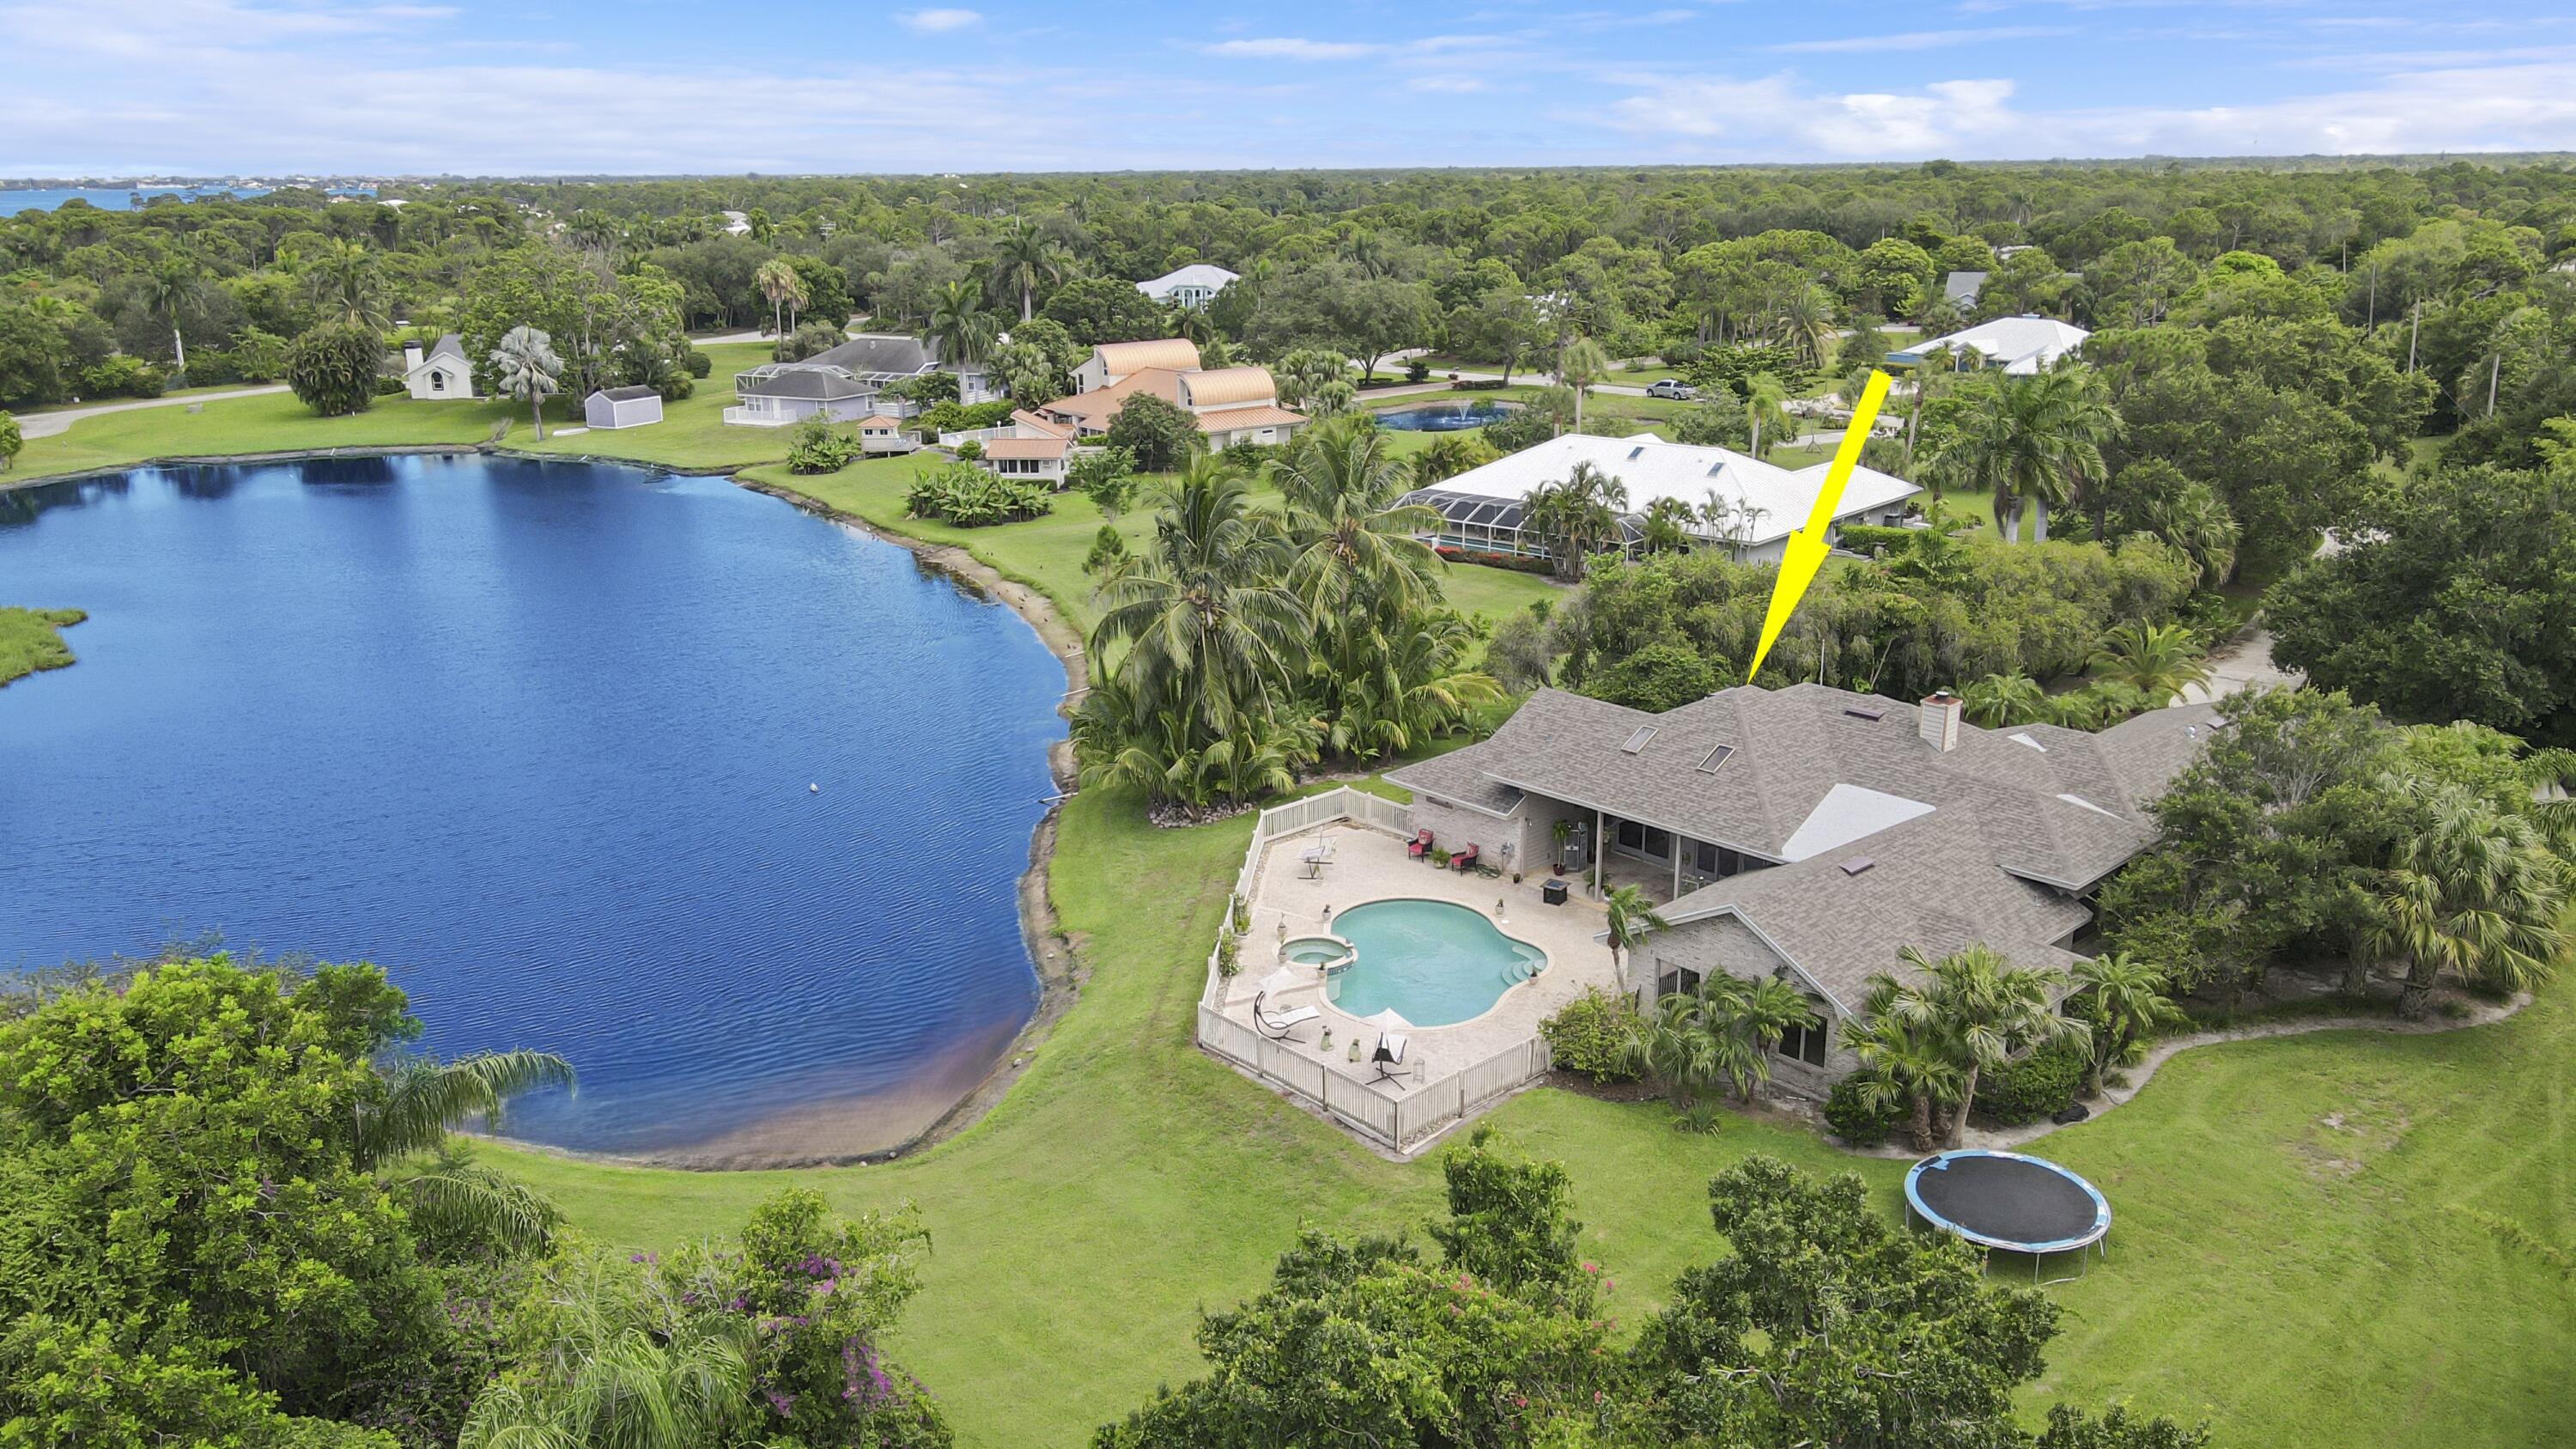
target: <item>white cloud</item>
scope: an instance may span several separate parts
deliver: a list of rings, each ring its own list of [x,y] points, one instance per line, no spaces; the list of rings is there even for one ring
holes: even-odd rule
[[[2019,26],[1891,33],[1783,43],[1770,46],[1771,51],[1785,53],[1850,53],[1910,51],[2068,35],[2072,32],[2062,27],[2037,27]]]
[[[922,33],[938,33],[956,30],[978,24],[983,18],[979,12],[970,9],[950,8],[933,8],[897,14],[896,19],[907,28]]]
[[[1289,37],[1268,37],[1217,42],[1203,47],[1208,54],[1231,57],[1312,60],[1352,59],[1380,53],[1385,47],[1373,43],[1320,41]]]
[[[1488,87],[1486,82],[1473,76],[1454,74],[1429,74],[1416,77],[1410,81],[1410,88],[1417,91],[1438,94],[1467,94],[1485,91]]]

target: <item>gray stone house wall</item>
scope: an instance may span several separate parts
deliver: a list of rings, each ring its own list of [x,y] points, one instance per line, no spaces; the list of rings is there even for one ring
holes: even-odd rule
[[[1656,986],[1665,972],[1677,968],[1698,972],[1704,978],[1721,972],[1752,982],[1777,973],[1785,964],[1753,931],[1731,915],[1681,924],[1651,935],[1641,946],[1630,973],[1642,1009],[1651,1009]],[[1811,1003],[1828,1028],[1826,1060],[1821,1067],[1774,1053],[1772,1060],[1773,1081],[1794,1090],[1820,1095],[1839,1079],[1858,1068],[1857,1058],[1842,1042],[1843,1021],[1829,1005],[1810,995]],[[1793,972],[1787,979],[1804,988]]]

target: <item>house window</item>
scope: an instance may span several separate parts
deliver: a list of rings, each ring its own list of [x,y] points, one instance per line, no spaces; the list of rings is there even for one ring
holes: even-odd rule
[[[1659,997],[1697,993],[1704,977],[1700,971],[1675,966],[1658,958],[1657,993]]]
[[[1618,823],[1616,838],[1617,844],[1624,852],[1655,860],[1668,860],[1672,858],[1672,837],[1670,832],[1634,821],[1623,820]]]
[[[1691,865],[1693,869],[1705,875],[1716,876],[1721,874],[1720,867],[1721,848],[1709,842],[1693,842]]]
[[[430,375],[429,381],[433,391],[443,391],[445,387],[445,376],[442,372],[434,370]]]
[[[1818,1011],[1814,1024],[1802,1027],[1790,1027],[1783,1035],[1775,1050],[1782,1057],[1818,1067],[1825,1065],[1829,1025],[1823,1012]]]

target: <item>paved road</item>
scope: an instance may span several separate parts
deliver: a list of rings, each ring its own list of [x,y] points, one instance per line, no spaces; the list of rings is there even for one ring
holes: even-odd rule
[[[290,391],[285,384],[277,384],[160,398],[78,406],[18,415],[23,438],[32,439],[58,435],[68,430],[73,422],[89,416],[137,410],[188,405],[228,399],[276,394]]]

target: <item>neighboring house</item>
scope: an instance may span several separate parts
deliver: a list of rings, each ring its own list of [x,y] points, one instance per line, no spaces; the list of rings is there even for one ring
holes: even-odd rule
[[[940,363],[937,346],[914,337],[894,334],[861,334],[833,348],[796,362],[762,364],[734,376],[738,405],[724,411],[725,422],[753,426],[787,426],[816,415],[847,421],[883,412],[901,415],[919,410],[914,404],[880,396],[891,383],[943,370],[957,375],[962,403],[988,402],[997,394],[981,364],[953,365]]]
[[[2091,334],[2087,330],[2053,319],[2028,315],[1995,319],[1939,338],[1925,340],[1888,355],[1889,364],[1912,367],[1936,349],[1948,348],[1953,355],[1970,351],[1979,354],[1985,367],[2000,369],[2009,374],[2024,375],[2049,369],[2062,357],[2081,347]]]
[[[1066,482],[1069,461],[1076,449],[1074,429],[1049,421],[1026,409],[1015,410],[1006,423],[987,428],[939,434],[940,445],[953,448],[971,440],[982,450],[978,463],[997,475],[1044,478],[1059,488]]]
[[[1563,482],[1581,462],[1625,487],[1628,511],[1621,516],[1622,552],[1634,552],[1642,543],[1647,512],[1657,500],[1671,499],[1703,511],[1713,495],[1730,512],[1717,525],[1697,517],[1688,527],[1694,539],[1704,547],[1726,548],[1753,562],[1778,560],[1789,535],[1806,523],[1830,466],[1824,462],[1793,471],[1720,447],[1669,443],[1648,432],[1625,438],[1567,433],[1405,495],[1403,502],[1428,505],[1442,514],[1442,527],[1431,539],[1438,547],[1529,557],[1548,557],[1549,540],[1521,529],[1525,499],[1544,484]],[[1910,482],[1866,467],[1855,467],[1840,502],[1834,523],[1900,524],[1906,502],[1921,490]]]
[[[1778,692],[1741,685],[1656,715],[1543,687],[1486,741],[1391,772],[1387,779],[1414,792],[1410,824],[1452,850],[1472,843],[1506,869],[1557,870],[1594,894],[1621,884],[1640,884],[1666,924],[1632,952],[1621,987],[1642,999],[1694,989],[1712,973],[1788,979],[1805,992],[1820,1024],[1781,1042],[1773,1068],[1783,1084],[1818,1092],[1856,1066],[1842,1033],[1865,1009],[1872,975],[1909,976],[1898,954],[1909,945],[1934,958],[1982,943],[2024,968],[2068,968],[2090,947],[2096,888],[2155,837],[2147,807],[2225,722],[2209,704],[2155,710],[2094,735],[2042,724],[1990,731],[1963,723],[1957,698],[1939,693],[1917,705],[1805,683]],[[1557,822],[1572,825],[1561,852]]]
[[[1309,420],[1303,415],[1278,406],[1276,381],[1266,369],[1251,366],[1200,370],[1196,346],[1181,338],[1157,341],[1100,345],[1076,372],[1077,392],[1034,409],[1044,421],[1071,430],[1076,438],[1102,435],[1128,398],[1143,392],[1158,396],[1192,413],[1209,448],[1221,449],[1239,443],[1271,444],[1285,441]]]
[[[1973,308],[1980,290],[1989,273],[1985,271],[1958,270],[1945,274],[1942,285],[1944,296],[1963,314]]]
[[[1190,340],[1177,338],[1099,344],[1075,370],[1073,380],[1076,395],[1110,388],[1129,377],[1148,370],[1177,372],[1196,371],[1202,366],[1198,347]]]
[[[663,400],[656,388],[638,385],[596,390],[584,400],[585,423],[593,430],[610,430],[654,424],[663,421]]]
[[[473,399],[475,395],[470,363],[458,333],[443,334],[424,352],[418,343],[406,343],[403,350],[406,388],[411,397],[422,400]]]
[[[740,211],[724,210],[719,213],[725,222],[725,231],[731,235],[748,235],[752,229],[746,214]]]
[[[1136,285],[1143,294],[1158,303],[1195,309],[1204,306],[1228,285],[1240,278],[1238,274],[1222,267],[1204,263],[1194,263]]]
[[[902,430],[903,418],[888,414],[871,414],[858,419],[857,432],[863,453],[882,454],[901,454],[917,451],[921,445]]]

